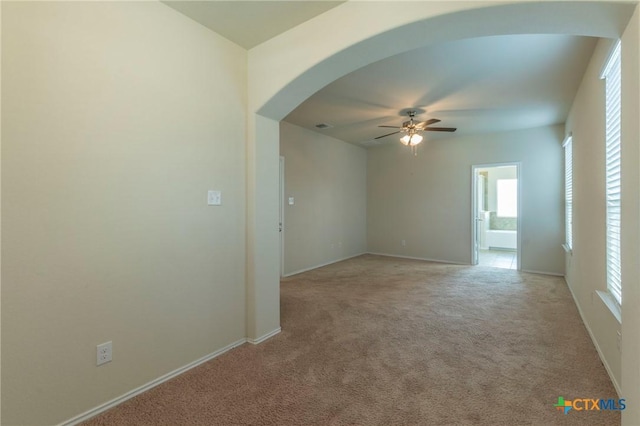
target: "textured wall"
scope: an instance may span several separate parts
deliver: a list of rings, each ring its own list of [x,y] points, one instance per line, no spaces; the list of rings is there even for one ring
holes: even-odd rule
[[[55,424],[107,401],[245,337],[245,161],[246,51],[157,2],[3,2],[2,21],[2,202],[2,424]],[[96,344],[113,340],[113,362],[96,368]],[[221,189],[223,206],[207,207],[206,190]]]

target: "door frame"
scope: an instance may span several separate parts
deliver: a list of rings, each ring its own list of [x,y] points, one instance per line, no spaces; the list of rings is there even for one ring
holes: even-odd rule
[[[471,220],[471,265],[478,265],[478,249],[477,216],[477,173],[478,169],[508,166],[516,166],[517,190],[518,190],[517,205],[517,247],[516,251],[517,265],[517,270],[521,271],[522,237],[522,162],[505,162],[501,163],[492,163],[471,165],[471,210],[470,214]]]
[[[285,251],[284,246],[285,242],[284,237],[285,203],[285,157],[280,155],[279,160],[279,221],[280,255],[280,275],[281,279],[285,275],[284,256]]]

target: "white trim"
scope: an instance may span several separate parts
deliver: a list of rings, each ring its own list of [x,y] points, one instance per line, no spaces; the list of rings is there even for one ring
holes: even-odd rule
[[[278,328],[262,336],[255,339],[247,339],[247,342],[251,344],[256,345],[280,333],[281,331],[281,327],[278,327]]]
[[[471,260],[470,265],[476,266],[479,262],[479,248],[477,247],[478,243],[478,227],[477,223],[478,205],[477,207],[478,202],[477,198],[478,174],[475,166],[472,166],[471,179]]]
[[[606,59],[603,64],[599,77],[601,80],[605,78],[612,64],[611,60],[614,55],[618,53],[618,50],[621,50],[621,41],[622,40],[618,39],[613,41]]]
[[[433,262],[446,264],[463,265],[468,265],[467,263],[448,261],[436,259],[428,258],[416,257],[393,254],[384,253],[368,252],[367,254],[382,256],[398,258],[414,260],[417,260]]]
[[[517,270],[521,272],[522,264],[522,188],[522,161],[514,161],[512,162],[493,163],[481,164],[476,164],[471,166],[471,193],[472,191],[471,204],[471,265],[477,265],[476,259],[480,258],[476,254],[477,226],[476,218],[477,212],[477,199],[476,201],[477,183],[476,174],[478,169],[509,166],[516,166],[516,173],[518,189],[517,204],[517,246],[516,250]]]
[[[291,277],[291,276],[299,274],[336,263],[367,254],[369,254],[366,252],[362,252],[357,254],[334,260],[307,268],[300,270],[299,270],[283,275],[283,278]]]
[[[566,146],[572,138],[572,132],[569,132],[566,136],[562,144],[562,148],[565,148]]]
[[[247,342],[247,338],[243,338],[186,365],[170,372],[124,394],[111,400],[74,417],[59,424],[61,426],[69,426],[76,425],[89,419],[132,398],[157,386],[171,379],[212,359],[217,357],[230,350]]]
[[[559,273],[543,271],[533,270],[524,269],[520,271],[522,272],[544,275],[557,276],[562,277],[566,276],[562,273]]]
[[[562,246],[563,249],[567,254],[572,255],[572,250],[568,245],[567,243],[563,243]]]
[[[283,277],[285,269],[285,249],[284,245],[285,241],[284,237],[285,227],[285,205],[286,207],[285,198],[285,157],[280,155],[279,160],[279,202],[280,206],[279,213],[279,221],[280,255],[280,276]]]
[[[564,197],[564,208],[565,242],[563,247],[567,253],[572,253],[573,237],[573,216],[574,204],[573,200],[574,196],[573,161],[573,152],[572,133],[565,140],[562,146],[563,147],[564,173],[563,187]]]
[[[514,163],[516,167],[517,182],[518,186],[517,193],[517,210],[518,214],[517,221],[517,258],[516,256],[517,264],[517,269],[518,271],[522,270],[522,203],[523,195],[522,186],[523,188],[522,179],[522,162],[518,162],[520,161]]]
[[[619,397],[622,395],[621,388],[617,382],[615,377],[603,354],[601,349],[590,327],[586,321],[585,322],[585,317],[575,295],[572,290],[570,285],[567,284],[567,288],[568,288],[576,306],[579,313],[582,321],[596,349],[600,359],[606,370],[610,378]]]
[[[607,307],[611,312],[620,325],[622,323],[621,308],[610,292],[597,290],[596,292],[602,301]]]

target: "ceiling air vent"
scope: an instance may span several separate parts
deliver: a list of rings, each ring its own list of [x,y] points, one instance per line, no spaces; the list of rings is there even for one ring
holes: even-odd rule
[[[321,124],[316,124],[315,127],[319,129],[325,129],[332,128],[333,126],[329,124],[325,123],[319,123]]]

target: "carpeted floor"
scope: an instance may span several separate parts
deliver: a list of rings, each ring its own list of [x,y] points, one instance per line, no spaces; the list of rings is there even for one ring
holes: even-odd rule
[[[571,411],[565,415],[553,407],[559,396],[570,400],[576,398],[617,398],[616,393],[580,319],[563,279],[496,268],[450,265],[366,255],[285,279],[281,283],[282,333],[257,346],[245,344],[135,398],[87,422],[86,425],[519,425],[561,425],[620,424],[620,414],[613,411]]]

